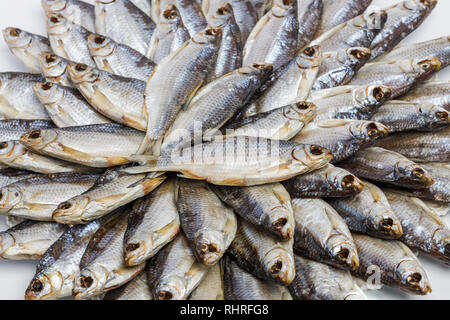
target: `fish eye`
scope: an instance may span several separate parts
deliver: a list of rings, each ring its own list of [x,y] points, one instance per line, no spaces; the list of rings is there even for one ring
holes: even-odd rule
[[[73,205],[69,202],[67,201],[65,202],[64,202],[58,205],[57,209],[64,210],[70,209],[72,206]]]
[[[373,95],[377,101],[381,101],[384,97],[385,96],[382,90],[378,87],[374,89],[373,94]]]
[[[309,47],[307,48],[303,51],[306,56],[313,57],[315,55],[316,51],[313,47]]]
[[[411,285],[417,285],[422,279],[422,278],[421,274],[417,273],[418,272],[412,274],[407,277],[407,282]]]
[[[225,15],[229,13],[229,11],[227,7],[222,7],[218,9],[217,12],[220,15]]]
[[[50,90],[53,86],[53,84],[48,82],[44,83],[43,83],[41,87],[44,91],[46,91]]]
[[[353,50],[349,52],[351,53],[350,54],[358,59],[362,59],[366,57],[367,55],[366,53],[359,50]]]
[[[310,148],[311,153],[314,155],[321,155],[323,152],[323,148],[320,146],[316,145],[312,145]]]
[[[32,131],[29,135],[29,138],[32,139],[36,139],[40,138],[42,134],[41,130],[36,130]]]
[[[171,5],[171,8],[164,11],[163,15],[165,19],[171,20],[176,18],[177,17],[177,13],[176,12],[172,7]]]
[[[273,221],[273,226],[276,230],[280,230],[282,227],[286,225],[287,221],[287,219],[285,218],[281,218],[279,219],[274,222]]]
[[[95,43],[100,45],[101,44],[105,41],[106,38],[103,36],[98,36],[96,37],[95,37],[94,41]]]
[[[45,58],[47,63],[49,64],[55,62],[57,58],[57,56],[53,54],[47,54]]]
[[[88,67],[86,64],[76,64],[75,69],[75,70],[80,72],[85,71],[89,68]]]
[[[298,104],[296,105],[298,109],[302,110],[306,110],[309,109],[310,105],[308,103],[304,102],[298,102],[300,103],[296,103]]]
[[[386,228],[389,228],[393,226],[393,220],[390,218],[386,218],[382,220],[381,225]]]
[[[207,29],[205,32],[206,35],[213,36],[219,35],[221,31],[220,29],[216,29],[210,28],[212,29]]]
[[[425,173],[424,172],[421,168],[417,168],[413,170],[412,173],[415,177],[420,178],[422,178],[423,177]]]
[[[0,150],[6,149],[8,146],[8,142],[1,142],[0,145]]]
[[[355,177],[352,175],[346,175],[342,180],[341,184],[343,185],[341,186],[348,188],[352,186],[355,180]]]
[[[43,285],[41,281],[40,280],[36,280],[32,282],[31,288],[33,292],[38,292],[42,291],[43,287]]]
[[[94,281],[93,281],[92,277],[88,276],[87,277],[85,276],[81,276],[80,279],[80,283],[83,288],[87,288],[91,287]]]
[[[55,24],[59,22],[60,22],[59,18],[55,16],[52,16],[50,19],[51,22]]]
[[[342,248],[337,254],[337,258],[342,261],[346,260],[348,257],[350,253],[348,249],[346,248]]]
[[[20,29],[14,28],[15,29],[11,29],[9,35],[10,33],[10,36],[14,37],[18,37],[21,33],[22,31]]]
[[[429,63],[425,63],[421,65],[421,68],[426,71],[430,70],[431,66]]]
[[[3,197],[3,193],[4,192],[0,191],[0,201]]]
[[[283,5],[287,6],[291,6],[295,3],[293,1],[289,0],[283,0]]]
[[[173,294],[171,292],[165,291],[162,291],[158,292],[158,300],[171,300],[173,298]]]
[[[126,251],[128,252],[132,252],[136,250],[140,247],[140,244],[138,243],[131,243],[126,246]]]
[[[370,137],[374,137],[374,136],[378,135],[378,130],[375,124],[374,123],[370,123],[367,127],[367,132]]]
[[[448,113],[444,111],[439,111],[434,114],[443,121],[446,121],[448,118]]]

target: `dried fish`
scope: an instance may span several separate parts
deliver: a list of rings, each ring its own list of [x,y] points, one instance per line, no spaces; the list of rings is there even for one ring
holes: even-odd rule
[[[223,272],[222,259],[219,263],[210,268],[207,274],[196,288],[189,297],[189,300],[224,300],[224,291]]]
[[[344,86],[316,91],[311,94],[311,99],[317,107],[316,116],[313,121],[337,118],[342,119],[369,120],[391,96],[391,88],[380,85],[370,85],[368,86]]]
[[[29,171],[19,170],[6,167],[8,168],[4,168],[0,169],[0,188],[16,182],[23,179],[36,176],[38,174]],[[8,226],[12,226],[10,225],[8,224]]]
[[[320,199],[301,199],[297,198],[292,200],[292,204],[294,209],[294,216],[296,225],[295,230],[294,252],[299,255],[343,269],[355,270],[359,264],[358,254],[350,232],[344,221],[334,209],[324,201]]]
[[[370,237],[366,235],[358,234],[352,234],[357,247],[360,258],[360,266],[355,272],[355,274],[367,280],[375,280],[380,279],[383,284],[398,288],[411,294],[416,294],[425,295],[431,292],[430,284],[426,273],[416,256],[408,247],[398,240],[384,240]]]
[[[378,147],[371,147],[366,149],[358,151],[354,156],[338,164],[342,167],[350,171],[359,177],[387,183],[403,187],[415,189],[425,188],[433,185],[434,180],[431,174],[425,170],[423,166],[417,164],[398,153]]]
[[[422,162],[435,161],[446,162],[450,161],[450,126],[448,126],[442,130],[435,132],[402,132],[393,134],[376,142],[376,146],[378,146],[401,154],[413,161]]]
[[[377,122],[361,120],[329,119],[310,123],[291,140],[300,143],[312,143],[317,144],[330,150],[333,155],[332,163],[341,161],[348,158],[354,154],[359,150],[368,147],[374,143],[377,139],[385,137],[388,133],[388,129],[383,125]]]
[[[66,127],[90,125],[108,123],[111,121],[95,111],[79,92],[79,91],[73,88],[63,86],[49,82],[44,82],[40,83],[36,83],[33,88],[38,99],[44,106],[48,114],[56,125],[61,128]],[[27,131],[33,130],[38,128],[31,128]]]
[[[9,27],[3,30],[3,37],[11,52],[14,55],[33,73],[40,73],[41,69],[39,63],[38,56],[43,52],[51,50],[48,38],[28,32],[18,28]]]
[[[249,1],[254,8],[255,11],[258,19],[261,19],[266,13],[273,5],[273,0],[249,0]]]
[[[111,290],[107,292],[103,299],[104,300],[153,300],[153,296],[150,290],[148,282],[147,271],[144,269],[140,274],[133,279],[127,283],[116,289]]]
[[[450,81],[429,81],[431,82],[426,82],[420,85],[401,97],[402,100],[414,102],[419,103],[430,103],[439,107],[445,108],[446,110],[450,112]]]
[[[142,174],[130,175],[123,173],[120,167],[107,170],[95,183],[91,188],[82,193],[78,193],[59,202],[58,206],[53,211],[52,217],[56,222],[66,224],[77,224],[86,223],[99,218],[126,204],[146,195],[156,188],[165,180],[166,176],[157,176],[154,174]]]
[[[403,233],[401,223],[385,196],[381,189],[367,181],[363,181],[364,187],[360,193],[352,197],[346,198],[339,198],[329,199],[328,202],[343,218],[347,224],[350,230],[357,232],[368,234],[375,237],[386,239],[397,239],[401,237]]]
[[[295,255],[296,273],[294,280],[288,288],[294,298],[300,300],[365,300],[367,298],[355,282],[352,277],[349,271],[341,270],[328,265]]]
[[[68,63],[69,61],[51,52],[44,52],[39,55],[39,61],[42,75],[46,78],[46,81],[59,84],[65,86],[70,87],[74,87],[69,77],[67,70]]]
[[[52,128],[56,128],[52,121],[44,120],[0,120],[0,141],[7,141],[16,140],[20,138],[24,134],[32,130]]]
[[[110,167],[130,162],[125,158],[135,153],[145,134],[119,124],[111,123],[104,124],[42,130],[34,130],[21,137],[20,142],[29,148],[39,153],[76,163],[94,167]]]
[[[158,300],[185,300],[190,294],[199,284],[208,272],[209,268],[198,262],[192,252],[187,239],[181,232],[177,238],[158,252],[156,256],[149,261],[148,276],[148,280],[153,296]]]
[[[63,226],[52,222],[47,222],[25,221],[5,231],[0,233],[0,259],[12,260],[31,259],[40,259],[47,250],[68,228],[67,226]]]
[[[68,68],[69,75],[73,83],[84,97],[96,111],[113,120],[124,125],[143,131],[145,131],[147,126],[147,114],[144,102],[145,82],[137,79],[123,77],[93,68],[83,64],[76,64],[70,62]]]
[[[314,38],[319,28],[322,19],[323,7],[323,0],[297,0],[297,13],[299,26],[298,35],[298,39],[297,48],[302,49],[311,42]]]
[[[296,1],[290,0],[274,0],[274,4],[269,12],[262,17],[257,23],[246,41],[243,53],[243,65],[248,66],[257,63],[267,63],[272,64],[275,70],[289,62],[295,55],[297,49],[299,24],[298,26]]]
[[[364,184],[355,175],[339,167],[336,167],[330,164],[328,164],[322,168],[309,173],[297,176],[289,180],[282,182],[291,196],[298,198],[333,197],[343,197],[355,195],[363,190]]]
[[[18,217],[41,221],[52,221],[52,211],[55,210],[59,203],[88,190],[94,184],[98,177],[97,174],[61,173],[59,174],[45,175],[27,178],[16,182],[0,189],[0,213]]]
[[[370,47],[372,50],[372,58],[375,58],[384,53],[388,52],[396,46],[401,41],[417,28],[428,16],[437,4],[437,0],[407,0],[398,3],[385,9],[388,16],[387,20],[381,32],[374,39]]]
[[[225,206],[211,189],[205,181],[195,181],[184,179],[179,179],[177,189],[177,205],[182,228],[192,248],[195,255],[200,262],[207,266],[213,266],[219,261],[235,237],[237,228],[237,220],[233,210]]]
[[[341,86],[347,84],[355,76],[357,72],[370,58],[370,49],[359,47],[353,47],[323,54],[322,63],[320,67],[319,72],[312,89],[317,90]]]
[[[9,72],[4,73],[0,73],[0,119],[28,119],[30,120],[35,119],[50,120],[50,118],[42,105],[35,96],[32,88],[34,84],[43,81],[41,75],[36,74]]]
[[[99,69],[124,77],[137,79],[145,81],[149,78],[155,66],[155,63],[137,51],[125,45],[118,43],[107,37],[96,34],[92,34],[88,36],[88,46],[91,54]]]
[[[236,187],[214,186],[212,187],[221,200],[231,207],[239,216],[254,225],[262,228],[278,239],[288,241],[293,238],[294,224],[293,210],[291,204],[291,199],[289,194],[281,184],[275,183],[260,186],[246,187]]]
[[[149,43],[156,26],[150,16],[142,11],[129,0],[96,0],[95,5],[95,28],[97,33],[108,37],[112,39],[117,43],[121,43],[130,47],[144,55],[147,53]]]
[[[83,27],[91,32],[95,32],[95,19],[94,6],[86,2],[77,0],[41,0],[41,3],[46,15],[55,14],[60,14],[68,20]]]
[[[137,265],[152,257],[163,247],[177,236],[180,230],[180,221],[176,205],[175,196],[175,179],[172,178],[167,180],[154,191],[136,201],[130,214],[127,230],[124,237],[124,247],[125,263],[128,265]]]
[[[288,141],[272,140],[245,136],[243,137],[217,137],[208,142],[197,144],[192,147],[183,148],[173,154],[156,158],[151,156],[134,156],[127,158],[133,161],[141,162],[143,166],[126,169],[129,173],[160,171],[172,171],[181,172],[183,177],[200,180],[205,180],[210,183],[221,185],[240,186],[250,186],[282,181],[297,175],[315,170],[323,166],[331,160],[332,156],[330,151],[317,145],[304,145]]]
[[[132,3],[142,11],[151,17],[151,13],[152,1],[150,0],[131,0]]]

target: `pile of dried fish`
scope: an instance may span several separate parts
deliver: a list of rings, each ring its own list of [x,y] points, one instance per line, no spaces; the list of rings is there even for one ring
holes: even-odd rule
[[[86,299],[365,299],[359,278],[395,287],[408,293],[424,295],[431,292],[431,284],[413,249],[450,266],[450,230],[439,217],[450,209],[450,81],[426,81],[450,63],[450,36],[406,46],[400,42],[420,25],[436,6],[437,0],[407,0],[383,9],[370,8],[371,0],[107,0],[96,0],[94,5],[77,0],[42,0],[48,34],[46,38],[14,27],[3,30],[4,39],[13,54],[29,68],[30,73],[0,72],[0,213],[6,216],[11,228],[0,233],[0,259],[39,259],[35,275],[25,292],[25,299],[56,299],[69,296]]]

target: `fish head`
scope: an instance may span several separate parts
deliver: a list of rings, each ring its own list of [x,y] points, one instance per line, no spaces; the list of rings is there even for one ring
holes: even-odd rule
[[[20,141],[23,144],[28,147],[39,150],[43,148],[57,139],[57,132],[53,130],[49,130],[39,129],[38,130],[34,130],[21,136]]]
[[[42,300],[57,299],[63,296],[62,292],[64,287],[64,277],[59,271],[55,270],[50,270],[38,273],[33,279],[26,290],[25,295],[25,300]]]
[[[400,238],[403,234],[402,226],[398,218],[392,209],[380,203],[374,203],[365,221],[366,227],[369,233],[378,237],[382,237],[386,239],[396,239]]]
[[[291,160],[293,165],[302,167],[306,166],[312,168],[317,168],[321,167],[331,161],[333,157],[331,151],[318,145],[298,145],[293,148],[291,154]]]
[[[286,119],[291,120],[296,122],[301,120],[305,124],[311,120],[314,116],[317,108],[315,104],[310,102],[301,101],[294,104],[286,105],[288,106],[283,107],[283,115]]]
[[[178,10],[174,4],[168,4],[165,8],[160,14],[160,18],[159,22],[157,26],[158,32],[162,32],[164,34],[168,34],[168,33],[176,31],[178,27],[182,25],[181,15],[180,14]]]
[[[73,290],[72,295],[77,300],[86,300],[95,296],[102,292],[107,282],[109,275],[109,273],[107,269],[99,265],[95,265],[81,270],[80,274],[75,281]]]
[[[68,69],[69,76],[71,80],[74,84],[89,83],[94,83],[98,80],[100,75],[100,71],[97,69],[89,66],[85,64],[79,63],[69,62],[67,71]]]
[[[215,28],[219,28],[222,27],[228,23],[232,20],[234,16],[233,11],[232,5],[228,3],[224,3],[224,5],[218,8],[215,13],[211,16],[209,23],[211,27]]]
[[[386,102],[390,98],[393,90],[389,87],[381,85],[370,85],[366,86],[359,87],[354,90],[353,95],[355,101],[359,104],[363,106],[380,106]]]
[[[88,37],[88,45],[91,55],[99,57],[107,57],[111,55],[114,51],[116,49],[117,45],[113,40],[102,35],[96,34],[90,34]]]
[[[263,265],[266,272],[273,280],[283,285],[289,285],[293,280],[295,276],[295,264],[294,260],[293,255],[283,248],[279,247],[275,247],[266,253],[263,259]]]
[[[155,293],[154,296],[156,300],[181,300],[186,298],[187,292],[187,285],[186,280],[178,276],[169,276],[160,280],[160,281],[155,289]]]
[[[14,141],[3,141],[5,142],[0,142],[0,159],[9,160],[10,160],[14,159],[16,155],[15,155],[14,151],[15,151],[16,142]]]
[[[286,241],[292,239],[295,227],[295,221],[294,223],[292,208],[289,208],[283,205],[280,205],[273,208],[268,212],[264,215],[268,221],[266,225],[270,225],[272,233],[277,234],[281,238]]]
[[[33,40],[32,36],[28,33],[18,28],[16,28],[8,27],[3,30],[3,36],[5,41],[8,45],[9,47],[14,48],[24,48],[30,45]]]
[[[406,159],[398,161],[395,165],[395,171],[396,179],[398,183],[403,184],[414,186],[423,187],[423,188],[431,186],[435,182],[431,174],[430,174],[423,168],[419,165]]]
[[[67,67],[67,63],[66,60],[60,57],[53,53],[49,52],[44,52],[38,55],[41,68],[42,69],[45,76],[50,76],[55,77],[62,76],[65,72]]]
[[[23,197],[22,190],[21,192],[20,188],[13,185],[11,185],[0,189],[0,214],[3,213],[3,214],[8,212],[15,206],[20,203]]]
[[[47,17],[47,26],[48,34],[57,36],[58,35],[63,35],[67,33],[70,29],[71,25],[66,18],[59,14],[49,14]]]
[[[346,65],[353,67],[360,67],[366,63],[369,59],[371,55],[371,51],[369,48],[361,47],[354,47],[350,48],[345,49],[345,58],[344,60]]]
[[[8,257],[5,255],[8,250],[15,245],[15,239],[12,235],[7,232],[1,232],[0,235],[0,257],[4,259],[5,259]]]
[[[296,56],[295,61],[297,65],[300,69],[319,68],[321,64],[322,60],[322,51],[320,46],[318,45],[313,45],[315,46],[308,47],[300,51]]]
[[[133,238],[127,241],[124,245],[124,256],[125,262],[127,266],[136,266],[140,264],[145,262],[148,258],[152,256],[152,253],[154,249],[153,244],[153,239],[146,238],[146,239]]]
[[[338,190],[344,191],[346,194],[348,193],[352,194],[361,192],[364,186],[363,182],[354,175],[347,171],[341,168],[332,166],[326,173],[326,177],[329,185]]]
[[[237,70],[240,74],[245,74],[250,76],[253,77],[253,82],[251,83],[255,86],[255,90],[256,89],[270,76],[273,71],[273,67],[271,64],[265,63],[256,63],[249,67],[243,67]]]
[[[220,232],[212,230],[203,230],[196,238],[194,241],[195,249],[197,254],[204,265],[211,266],[215,264],[220,260],[227,248],[224,241],[224,235]]]
[[[195,35],[191,39],[192,42],[198,44],[217,44],[221,38],[222,36],[222,30],[219,28],[208,28],[201,31]]]
[[[35,94],[41,103],[45,105],[58,103],[59,102],[63,99],[64,95],[64,93],[58,85],[48,82],[39,82],[41,83],[36,83],[33,85],[33,89],[35,93]]]
[[[443,127],[450,123],[450,119],[449,112],[445,109],[441,107],[434,105],[430,103],[423,103],[420,107],[419,111],[422,117],[425,127],[435,129]]]
[[[405,257],[397,266],[394,273],[394,277],[395,281],[399,284],[401,289],[409,293],[413,293],[421,295],[426,295],[432,291],[429,280],[425,271],[418,262],[417,258],[413,257]]]
[[[41,0],[41,4],[45,11],[50,12],[57,12],[66,9],[68,2],[68,0]]]
[[[272,15],[278,18],[282,18],[290,15],[296,12],[297,5],[297,1],[293,0],[273,0],[273,5],[271,11]]]
[[[426,11],[424,12],[430,11],[436,6],[437,2],[437,0],[409,0],[404,2],[403,7],[406,9],[413,11]]]
[[[371,30],[379,30],[383,28],[388,18],[388,14],[385,10],[381,10],[367,10],[363,15],[359,16],[352,20],[354,26],[360,29]]]
[[[410,73],[419,81],[423,81],[429,78],[433,74],[441,69],[441,63],[439,59],[435,57],[436,58],[422,60],[418,59],[403,60],[399,62],[401,67],[405,73]]]
[[[438,229],[434,233],[432,239],[432,251],[437,253],[434,255],[443,261],[448,265],[450,265],[450,233],[446,227]]]
[[[68,200],[63,202],[59,204],[55,210],[53,211],[52,218],[55,221],[62,224],[75,224],[83,222],[83,214],[86,208],[90,202],[90,198],[86,196],[81,195]]]
[[[371,142],[377,139],[382,138],[388,135],[389,130],[386,126],[380,123],[373,121],[353,121],[350,125],[350,133],[357,139],[363,142]]]
[[[356,248],[355,244],[346,237],[345,237],[340,234],[335,234],[327,240],[327,243],[329,254],[336,262],[342,265],[351,270],[356,270],[359,266],[359,257]]]

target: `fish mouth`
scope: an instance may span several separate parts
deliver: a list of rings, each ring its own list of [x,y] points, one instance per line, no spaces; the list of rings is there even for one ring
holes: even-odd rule
[[[346,243],[341,243],[331,248],[331,253],[334,259],[342,265],[346,266],[352,270],[356,270],[359,266],[359,259],[357,254],[354,250],[354,249],[350,244]]]
[[[52,216],[52,220],[59,223],[64,224],[83,223],[87,223],[87,221],[83,221],[82,217],[87,205],[90,201],[88,198],[84,198],[80,201],[68,200],[61,203],[58,206],[53,212]]]
[[[283,285],[289,285],[293,281],[295,274],[295,269],[294,264],[293,257],[284,250],[278,248],[268,252],[264,258],[263,263],[265,267],[269,277],[275,281]]]
[[[269,216],[270,218],[271,228],[272,232],[280,237],[286,241],[291,239],[293,235],[293,231],[294,229],[288,214],[288,210],[283,206],[279,206],[272,209],[272,210]]]
[[[124,257],[126,265],[130,267],[139,265],[140,264],[144,262],[146,258],[146,246],[144,242],[145,241],[134,241],[136,242],[131,242],[127,243],[124,249],[125,253],[125,257]]]
[[[45,274],[36,279],[32,280],[25,293],[25,300],[43,300],[56,299],[61,298],[61,293],[62,287],[64,283],[62,274],[58,271],[54,271],[49,274]]]
[[[427,283],[421,273],[417,272],[415,272],[406,276],[406,285],[412,290],[416,293],[421,295],[425,295],[432,292],[431,286]]]
[[[102,267],[97,275],[96,272],[90,270],[81,273],[73,290],[73,297],[77,300],[83,300],[88,299],[93,296],[97,293],[102,290],[107,280],[107,276],[108,274],[107,270]]]
[[[361,192],[364,187],[364,185],[358,178],[351,174],[347,174],[349,175],[344,176],[341,182],[341,184],[344,190],[352,192]]]
[[[176,300],[183,299],[186,293],[186,287],[183,280],[177,277],[172,278],[163,279],[163,281],[157,288],[154,296],[156,300]]]
[[[211,241],[205,240],[203,240],[197,244],[197,252],[201,259],[201,261],[204,265],[211,266],[217,263],[223,255],[223,251],[218,243],[215,243]]]
[[[420,167],[413,169],[412,172],[411,172],[415,179],[416,179],[424,186],[422,187],[427,187],[431,186],[435,182],[433,177],[422,169]]]

